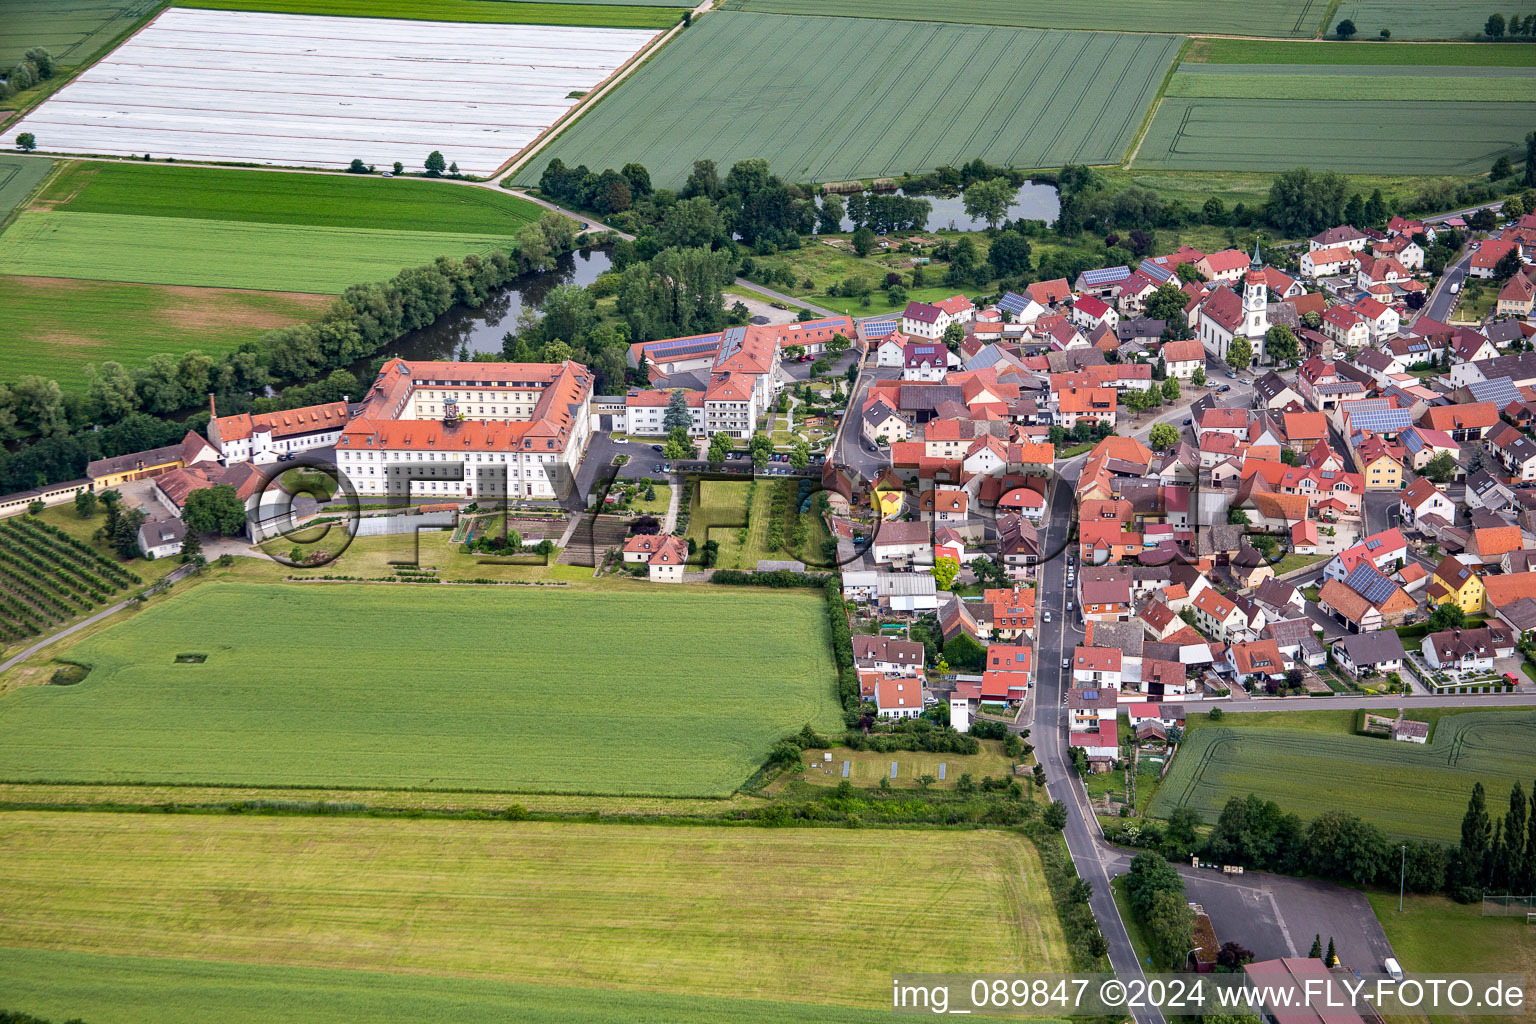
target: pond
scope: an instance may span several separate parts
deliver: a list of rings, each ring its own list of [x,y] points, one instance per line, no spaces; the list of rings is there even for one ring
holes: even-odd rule
[[[1028,219],[1053,223],[1059,213],[1059,195],[1055,184],[1026,182],[1019,190],[1006,215],[1007,220]],[[984,230],[987,224],[970,217],[965,213],[962,195],[945,196],[926,194],[914,196],[929,201],[931,209],[927,224],[928,230],[951,229],[966,231]],[[852,231],[852,223],[845,217],[842,224],[844,231]],[[905,195],[904,190],[897,189],[895,195]],[[843,195],[845,203],[850,196]]]
[[[380,357],[413,360],[455,360],[462,344],[472,352],[501,352],[503,334],[515,330],[519,315],[525,306],[538,308],[553,288],[563,285],[590,285],[613,265],[606,250],[591,249],[560,257],[554,270],[522,276],[492,294],[480,308],[454,306],[431,326],[406,334],[350,369],[363,378],[371,378],[371,368]]]

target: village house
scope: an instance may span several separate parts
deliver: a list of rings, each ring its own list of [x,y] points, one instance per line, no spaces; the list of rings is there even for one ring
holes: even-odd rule
[[[922,673],[925,654],[923,643],[886,637],[857,634],[852,637],[852,642],[855,665],[862,670],[876,671],[891,676],[919,677]]]
[[[1405,652],[1398,634],[1391,629],[1376,632],[1348,635],[1335,642],[1332,649],[1337,663],[1357,679],[1374,675],[1384,676],[1401,670]]]
[[[648,565],[648,576],[651,582],[681,583],[686,569],[687,545],[683,538],[668,534],[664,535],[639,535],[628,538],[623,546],[623,559],[626,564],[637,564],[644,563]]]

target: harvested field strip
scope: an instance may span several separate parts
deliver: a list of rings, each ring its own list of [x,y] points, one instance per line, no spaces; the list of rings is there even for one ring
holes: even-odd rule
[[[38,197],[37,206],[73,212],[410,231],[512,234],[545,212],[539,205],[509,194],[450,183],[348,176],[104,162],[69,162]]]
[[[1488,789],[1490,806],[1501,806],[1513,781],[1529,785],[1530,753],[1536,743],[1536,714],[1491,712],[1451,716],[1438,722],[1431,744],[1417,745],[1354,735],[1302,732],[1284,729],[1203,727],[1192,731],[1150,806],[1149,813],[1164,818],[1178,806],[1189,806],[1214,823],[1227,799],[1254,793],[1306,818],[1319,812],[1319,788],[1371,793],[1370,801],[1357,801],[1349,808],[1393,836],[1455,841],[1473,782],[1481,780]]]
[[[1502,44],[1455,45],[1428,43],[1396,43],[1385,45],[1375,42],[1293,41],[1199,38],[1191,40],[1184,57],[1185,61],[1229,64],[1388,65],[1410,66],[1523,67],[1536,66],[1536,48],[1528,44]]]
[[[0,250],[0,273],[51,277],[257,289],[291,292],[339,292],[350,284],[388,279],[405,267],[427,263],[439,256],[485,255],[512,244],[508,236],[258,224],[177,218],[24,211],[4,234]]]
[[[1295,165],[1301,153],[1310,167],[1355,173],[1398,172],[1461,174],[1483,173],[1499,155],[1523,156],[1524,126],[1536,123],[1536,104],[1475,102],[1435,103],[1340,99],[1330,100],[1211,99],[1168,96],[1162,100],[1138,152],[1134,166],[1157,169],[1278,170]],[[1318,134],[1317,125],[1347,121],[1349,132]],[[1263,126],[1263,131],[1238,132],[1241,125]]]
[[[408,19],[446,22],[540,24],[655,29],[672,27],[682,18],[683,8],[676,0],[627,0],[621,3],[607,3],[602,0],[562,0],[556,3],[516,2],[512,0],[189,0],[178,2],[177,7],[233,11],[256,11],[286,14]]]
[[[86,683],[67,689],[26,687],[0,698],[0,778],[27,781],[93,781],[460,789],[511,791],[719,796],[731,793],[764,761],[774,742],[808,723],[825,731],[840,725],[824,603],[810,593],[707,593],[691,588],[632,585],[625,590],[207,583],[188,596],[157,604],[67,649],[69,659],[93,666]],[[203,664],[174,664],[189,649],[209,655]],[[420,636],[443,637],[444,643],[423,656]],[[409,618],[411,630],[386,628]]]
[[[1281,73],[1282,65],[1198,65],[1184,65],[1172,79],[1165,96],[1246,99],[1260,94],[1269,100],[1305,100],[1334,101],[1347,97],[1350,101],[1375,100],[1460,103],[1473,102],[1536,102],[1536,69],[1483,69],[1334,66],[1313,74],[1309,66],[1296,66]]]
[[[112,360],[131,366],[141,365],[158,352],[178,354],[193,348],[216,357],[270,329],[314,318],[334,300],[327,295],[136,284],[39,277],[4,277],[0,279],[0,320],[10,327],[0,338],[0,364],[12,378],[34,373],[56,380],[67,391],[85,387],[87,365]]]
[[[518,184],[534,185],[551,158],[598,168],[643,162],[658,186],[680,186],[695,159],[712,158],[722,169],[743,158],[769,154],[774,172],[791,181],[828,181],[915,171],[980,157],[994,164],[1028,167],[1119,161],[1180,44],[1178,36],[1059,32],[849,18],[785,17],[724,11],[703,19],[568,129],[517,173]],[[990,73],[948,57],[956,52],[979,53]],[[881,53],[876,64],[845,59],[846,53]],[[790,78],[779,72],[789,62],[805,71]],[[719,52],[736,55],[730,62],[716,59]]]
[[[1361,36],[1375,38],[1382,29],[1390,30],[1392,39],[1483,39],[1483,29],[1487,16],[1494,10],[1463,0],[1414,0],[1410,4],[1397,0],[1342,0],[1325,30],[1329,34],[1344,19],[1352,20]],[[1536,7],[1527,0],[1497,8],[1505,15],[1527,16],[1536,13]]]
[[[942,5],[916,0],[726,0],[726,10],[772,14],[838,16],[1008,26],[1136,32],[1196,32],[1310,36],[1316,32],[1327,8],[1327,0],[1261,0],[1241,6],[1213,5],[1196,0],[1113,0],[1095,5],[1062,5],[1043,0],[950,0]]]
[[[377,970],[555,986],[570,985],[731,998],[782,998],[865,1007],[878,1006],[893,971],[1048,971],[1068,968],[1059,925],[1033,845],[1017,834],[998,832],[731,828],[222,816],[12,812],[0,816],[0,851],[8,868],[0,895],[0,944],[124,955],[143,954],[272,965]],[[882,937],[876,947],[856,940],[873,927]]]
[[[305,1024],[397,1024],[406,1021],[470,1024],[613,1024],[638,1021],[687,1021],[691,1024],[803,1024],[808,1014],[804,1003],[572,987],[540,986],[464,977],[296,967],[30,949],[0,949],[0,985],[11,1002],[58,1021],[77,1018],[126,1024],[269,1024],[275,1021],[301,1021]],[[889,1024],[891,1010],[817,1006],[813,1017],[824,1024]]]
[[[60,65],[77,66],[132,26],[133,22],[152,13],[161,5],[161,0],[72,0],[67,4],[57,0],[6,0],[0,7],[0,67],[10,68],[29,48],[43,46]]]
[[[5,155],[0,155],[0,223],[4,223],[10,212],[26,199],[42,182],[53,165],[51,161],[35,158]]]

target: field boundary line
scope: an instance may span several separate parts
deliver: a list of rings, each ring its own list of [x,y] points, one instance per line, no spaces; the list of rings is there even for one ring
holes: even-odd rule
[[[591,90],[561,116],[537,135],[525,146],[484,179],[492,184],[499,184],[510,179],[561,133],[609,94],[611,90],[663,49],[666,44],[683,31],[685,23],[681,19],[668,30],[655,38]]]
[[[1316,34],[1312,37],[1319,40],[1323,39],[1328,28],[1342,3],[1342,0],[1331,0],[1324,12],[1322,20],[1316,30]]]
[[[1174,55],[1137,132],[1130,145],[1122,167],[1125,171],[1130,169],[1136,157],[1168,88],[1182,63],[1186,52],[1190,49],[1194,37],[1186,36],[1184,41]]]

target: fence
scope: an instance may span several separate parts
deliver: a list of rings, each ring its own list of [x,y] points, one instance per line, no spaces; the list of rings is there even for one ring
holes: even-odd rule
[[[1484,895],[1482,902],[1482,912],[1484,917],[1529,917],[1531,913],[1536,912],[1536,896],[1490,896]]]

